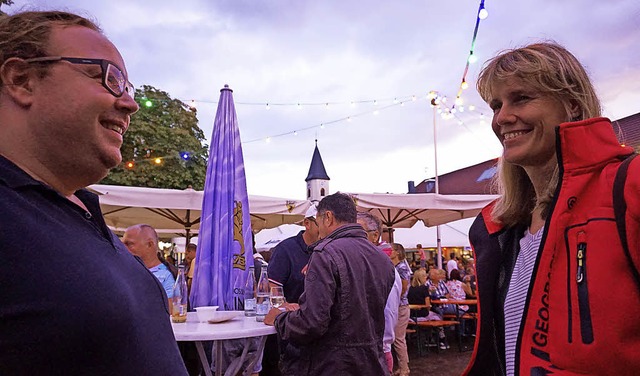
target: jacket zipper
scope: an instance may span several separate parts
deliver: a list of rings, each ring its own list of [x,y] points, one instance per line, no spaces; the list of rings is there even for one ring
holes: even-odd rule
[[[589,298],[587,282],[586,253],[587,255],[587,243],[584,238],[584,232],[580,232],[578,235],[578,241],[576,259],[577,257],[577,269],[576,278],[578,298],[578,304],[580,320],[580,331],[583,344],[590,344],[594,341],[593,334],[593,330],[589,302]]]

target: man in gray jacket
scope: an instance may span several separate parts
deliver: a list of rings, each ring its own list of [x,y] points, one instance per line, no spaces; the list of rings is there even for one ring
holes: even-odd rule
[[[286,313],[273,308],[265,319],[265,324],[274,325],[281,339],[297,344],[301,349],[301,375],[389,375],[382,347],[385,321],[384,311],[387,298],[394,282],[394,269],[389,259],[367,240],[366,232],[356,222],[356,210],[354,202],[348,195],[337,193],[326,197],[318,205],[317,219],[321,239],[309,247],[313,250],[306,274],[304,291],[299,300],[299,307],[288,307]]]

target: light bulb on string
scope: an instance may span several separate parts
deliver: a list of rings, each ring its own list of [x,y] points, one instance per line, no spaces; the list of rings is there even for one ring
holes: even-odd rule
[[[347,121],[350,122],[352,122],[352,118],[349,116],[348,118],[347,116]]]
[[[329,109],[329,103],[326,103],[325,106],[326,109]]]
[[[271,141],[271,137],[267,137],[265,140],[266,143],[270,143]]]
[[[266,103],[266,110],[270,110],[271,108],[272,107],[268,104],[270,103]]]
[[[351,107],[355,107],[356,103],[353,101],[350,102]]]
[[[322,122],[320,125],[321,130],[322,129],[324,129],[324,125]]]
[[[160,158],[155,158],[154,162],[156,163],[154,164],[160,164],[162,163],[162,159]]]
[[[195,110],[197,109],[196,105],[196,101],[192,99],[189,106],[191,110]]]
[[[469,56],[468,61],[471,65],[472,64],[476,63],[478,59],[477,58],[473,53],[473,51],[472,50]]]
[[[436,98],[437,97],[437,93],[434,91],[429,91],[428,95],[427,93],[427,98],[431,100],[432,99]]]
[[[302,106],[299,102],[297,105],[297,109],[300,110],[302,109]]]
[[[469,86],[466,80],[464,79],[463,79],[461,84],[461,88],[464,90],[468,89]]]
[[[455,101],[455,105],[457,106],[461,106],[463,103],[463,99],[459,96],[457,96]]]
[[[482,20],[486,19],[488,16],[488,12],[484,6],[484,4],[480,10],[479,9],[478,17]]]
[[[295,131],[293,132],[294,136],[297,136],[299,134],[297,133],[299,132]]]
[[[130,161],[126,163],[126,167],[129,169],[133,169],[134,165],[134,162],[132,161]]]
[[[468,107],[469,111],[473,111],[475,110],[475,106],[473,105],[469,105]]]
[[[417,99],[415,95],[412,95],[412,101],[416,101],[416,99]]]
[[[373,100],[373,104],[375,107],[378,103],[377,100]]]
[[[464,112],[464,108],[465,110],[464,105],[463,107],[462,105],[458,107],[458,111],[460,112]]]
[[[397,98],[394,98],[393,103],[395,104],[399,103],[398,102]]]

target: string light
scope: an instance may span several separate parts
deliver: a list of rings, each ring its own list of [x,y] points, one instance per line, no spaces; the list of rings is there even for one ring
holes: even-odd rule
[[[159,158],[155,158],[154,162],[156,163],[154,164],[160,164],[162,163],[162,159],[158,157]]]
[[[468,72],[470,64],[474,64],[478,59],[474,52],[475,50],[475,43],[476,43],[480,20],[486,19],[488,15],[488,12],[485,7],[484,2],[486,0],[480,0],[480,4],[479,6],[475,24],[469,55],[466,62],[461,81],[460,87],[458,90],[456,97],[461,99],[462,91],[468,88],[468,84],[466,79]]]
[[[488,12],[485,7],[484,4],[484,0],[482,0],[480,6],[478,13],[478,18],[481,20],[483,20],[487,18],[488,16]]]
[[[268,102],[266,105],[266,110],[270,110],[271,108]]]

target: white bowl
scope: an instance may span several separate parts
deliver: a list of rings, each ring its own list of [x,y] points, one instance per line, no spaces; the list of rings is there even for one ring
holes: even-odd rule
[[[232,319],[236,317],[243,316],[245,312],[241,311],[216,311],[218,312],[213,312],[213,317],[212,317],[206,321],[209,323],[215,323],[224,322]]]
[[[195,309],[197,313],[198,319],[198,321],[202,322],[206,322],[211,319],[215,317],[216,312],[219,307],[220,306],[203,306],[201,307],[196,307]]]

